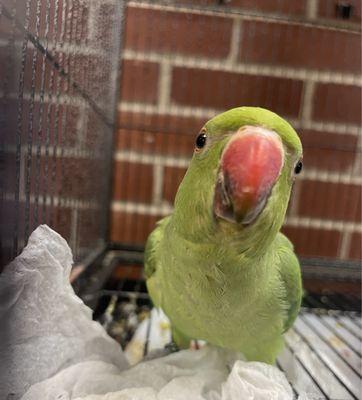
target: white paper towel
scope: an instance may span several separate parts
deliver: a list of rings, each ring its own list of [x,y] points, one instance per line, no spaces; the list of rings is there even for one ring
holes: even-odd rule
[[[33,384],[50,377],[68,366],[87,360],[96,360],[111,363],[121,369],[125,369],[128,365],[117,343],[108,336],[99,323],[92,321],[92,312],[75,294],[69,282],[69,276],[72,264],[72,256],[70,248],[61,236],[43,224],[34,231],[21,255],[8,265],[0,276],[0,358],[1,362],[0,399],[6,399],[7,395],[12,394],[12,399],[17,399]]]

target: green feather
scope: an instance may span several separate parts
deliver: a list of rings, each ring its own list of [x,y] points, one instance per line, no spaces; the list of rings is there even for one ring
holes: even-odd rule
[[[243,352],[247,359],[273,363],[283,344],[282,335],[292,324],[299,310],[302,290],[299,264],[290,242],[279,231],[283,223],[293,181],[293,168],[302,155],[302,147],[297,134],[289,124],[277,115],[261,108],[240,107],[221,114],[205,124],[208,144],[204,150],[194,154],[187,172],[179,188],[175,201],[175,208],[172,215],[162,220],[148,239],[145,255],[145,271],[148,290],[156,306],[161,307],[169,317],[174,328],[174,338],[181,346],[186,346],[190,339],[203,339],[215,345]],[[263,211],[249,227],[215,219],[212,212],[213,195],[221,154],[231,135],[244,125],[256,125],[265,127],[278,133],[283,142],[285,155],[283,168]]]

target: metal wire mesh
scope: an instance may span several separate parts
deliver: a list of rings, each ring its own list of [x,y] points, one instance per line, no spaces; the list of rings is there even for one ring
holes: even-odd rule
[[[123,7],[123,3],[114,1],[52,0],[30,0],[22,1],[2,0],[0,4],[0,56],[1,86],[0,90],[1,118],[1,231],[2,265],[18,253],[25,244],[30,233],[39,223],[46,223],[63,235],[71,246],[77,262],[106,244],[114,120],[116,103]]]

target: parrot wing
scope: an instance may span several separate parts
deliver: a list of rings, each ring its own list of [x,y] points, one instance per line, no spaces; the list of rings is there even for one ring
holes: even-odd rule
[[[170,216],[164,218],[157,223],[157,226],[149,236],[146,244],[144,258],[144,270],[148,291],[155,306],[157,307],[161,307],[161,293],[158,282],[157,276],[157,272],[160,268],[160,244],[163,239],[165,227],[170,219]]]
[[[298,314],[301,305],[302,295],[302,285],[300,265],[297,257],[294,252],[293,245],[286,236],[281,233],[278,233],[277,238],[279,246],[278,247],[278,253],[280,261],[279,268],[280,274],[286,293],[287,313],[287,317],[284,324],[284,332],[286,332],[292,325]]]

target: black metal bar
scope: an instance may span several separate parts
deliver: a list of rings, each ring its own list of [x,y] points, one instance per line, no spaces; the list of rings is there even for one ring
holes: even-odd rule
[[[41,166],[41,150],[42,142],[43,120],[44,104],[45,86],[45,82],[46,58],[45,53],[43,53],[41,71],[40,96],[39,113],[39,117],[37,137],[36,161],[35,170],[35,189],[34,193],[35,197],[34,220],[36,227],[39,223],[39,210],[40,182],[41,172],[40,174]],[[47,49],[48,45],[49,19],[50,7],[50,0],[47,0],[46,12],[45,19],[45,49]]]
[[[47,124],[46,134],[45,151],[44,179],[43,180],[44,189],[43,196],[43,200],[42,219],[45,220],[46,218],[46,204],[48,189],[48,184],[49,168],[48,164],[50,155],[49,146],[50,148],[50,129],[52,106],[53,90],[55,86],[55,77],[54,68],[50,68],[50,77],[48,97]],[[56,48],[57,31],[54,27],[58,27],[58,20],[59,0],[55,0],[54,20],[54,24],[53,37],[52,37],[54,49]],[[57,128],[57,126],[54,131],[54,135]],[[51,197],[51,203],[52,201],[52,194]],[[50,6],[50,0],[49,2],[49,8]],[[55,143],[52,144],[55,145]]]
[[[129,298],[127,299],[135,298],[139,298],[143,299],[150,300],[150,296],[146,293],[138,292],[134,291],[116,290],[103,289],[93,293],[83,296],[83,299],[89,301],[87,300],[92,300],[96,298],[99,298],[103,296],[110,296],[115,295],[122,298]],[[124,279],[120,281],[124,283],[127,279]]]
[[[25,182],[25,228],[24,239],[27,240],[29,235],[30,229],[30,213],[31,191],[31,175],[32,161],[33,155],[32,155],[34,135],[33,129],[34,125],[35,92],[36,90],[35,84],[35,80],[37,69],[36,60],[37,62],[37,52],[34,48],[33,53],[31,67],[31,88],[30,95],[29,114],[27,132],[27,154],[26,159]],[[36,5],[36,13],[35,34],[37,37],[39,33],[40,21],[41,0],[37,0]]]
[[[313,307],[316,308],[324,308],[323,304],[318,300],[309,294],[305,296],[304,296],[303,300],[308,304]]]
[[[50,223],[51,227],[54,223],[54,198],[56,194],[56,184],[57,156],[59,140],[60,136],[59,131],[59,124],[60,112],[59,108],[60,104],[60,93],[61,83],[62,79],[59,73],[56,80],[56,102],[55,111],[54,134],[54,140],[52,156],[51,188],[50,189],[51,195],[50,206],[51,210]],[[60,36],[60,48],[62,51],[64,41],[66,18],[66,11],[68,7],[68,2],[64,0],[62,3],[62,22]],[[61,50],[60,55],[61,62],[63,62],[64,54]],[[64,123],[61,125],[64,126]]]
[[[115,121],[112,130],[112,134],[109,139],[107,146],[109,153],[108,165],[106,167],[106,174],[108,174],[109,182],[113,182],[114,172],[113,164],[114,160],[114,151],[115,153],[114,139],[117,126],[117,120],[118,102],[116,101],[113,108],[112,112],[110,114],[112,121]],[[119,15],[120,25],[118,32],[119,42],[116,50],[120,53],[123,45],[125,25],[125,11],[127,3],[127,0],[121,0],[116,3],[115,8],[116,6],[115,12]],[[111,207],[113,190],[112,185],[110,184],[107,191],[105,191],[105,197],[104,202],[106,207]],[[105,218],[102,229],[108,243],[110,242],[110,218]],[[122,72],[122,63],[119,61],[117,68],[118,73],[113,84],[120,81]],[[116,85],[116,90],[115,95],[118,100],[120,97],[120,85]]]
[[[17,130],[16,135],[17,139],[16,150],[16,173],[15,196],[15,220],[13,238],[13,258],[17,255],[18,251],[19,233],[19,221],[20,199],[20,187],[21,165],[21,157],[22,135],[23,100],[24,94],[24,80],[26,64],[26,56],[28,41],[27,35],[23,40],[21,54],[22,52],[21,63],[21,69],[19,78],[18,97],[19,101],[18,106]],[[28,29],[30,18],[30,0],[27,0],[26,7],[25,28]],[[3,5],[3,12],[5,16],[8,12]]]

